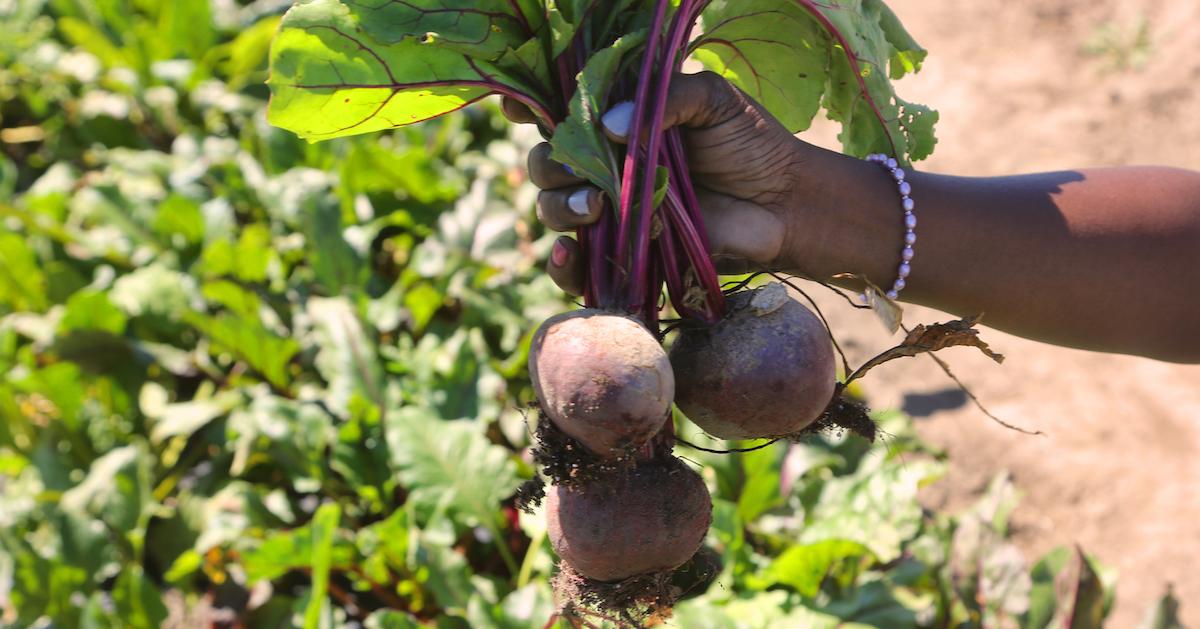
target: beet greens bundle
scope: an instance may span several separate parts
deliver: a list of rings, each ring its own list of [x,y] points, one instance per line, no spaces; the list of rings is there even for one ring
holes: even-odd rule
[[[286,15],[271,50],[271,123],[314,141],[393,128],[445,114],[497,93],[527,105],[554,146],[553,157],[604,190],[615,210],[577,235],[589,267],[584,299],[587,306],[623,310],[654,326],[664,283],[674,309],[684,316],[712,323],[724,312],[723,298],[702,225],[679,131],[661,129],[670,79],[690,58],[721,74],[759,102],[794,133],[807,128],[820,109],[843,126],[840,136],[845,152],[859,156],[878,151],[917,161],[931,152],[936,111],[897,98],[889,81],[919,69],[925,54],[881,0],[311,0],[298,2]],[[643,138],[632,150],[609,142],[600,131],[599,116],[613,104],[633,100],[630,137]]]
[[[794,132],[807,128],[820,108],[842,124],[843,149],[858,156],[877,151],[918,160],[931,151],[936,113],[896,98],[888,81],[918,69],[925,55],[879,0],[563,0],[362,0],[310,0],[289,10],[272,48],[270,121],[313,141],[397,127],[453,111],[494,93],[525,103],[552,144],[552,157],[602,189],[614,209],[576,234],[588,266],[583,308],[545,321],[530,342],[529,370],[541,413],[533,457],[553,486],[547,492],[537,477],[518,496],[525,508],[545,497],[549,539],[561,561],[555,583],[561,602],[558,615],[581,627],[578,610],[599,610],[602,618],[632,625],[668,609],[679,596],[716,574],[702,547],[712,516],[712,501],[702,477],[674,456],[673,407],[710,435],[731,440],[792,437],[834,425],[871,437],[874,428],[861,406],[842,399],[829,331],[780,284],[724,293],[713,264],[681,133],[663,126],[671,79],[690,58],[723,75],[759,102]],[[599,128],[602,112],[625,100],[633,102],[627,146],[611,143]],[[658,326],[664,284],[673,309],[685,320],[668,352]]]

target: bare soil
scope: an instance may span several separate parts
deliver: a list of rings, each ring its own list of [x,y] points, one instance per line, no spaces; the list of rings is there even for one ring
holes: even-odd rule
[[[924,496],[930,505],[953,509],[970,503],[997,473],[1010,470],[1025,498],[1014,516],[1015,538],[1030,561],[1056,545],[1077,543],[1119,571],[1117,602],[1108,627],[1135,627],[1169,582],[1175,585],[1187,626],[1200,627],[1200,404],[1200,367],[1167,364],[1135,357],[1100,354],[1047,346],[987,329],[983,338],[1009,359],[1000,367],[971,349],[951,349],[941,355],[993,412],[1008,421],[1047,433],[1040,438],[1000,428],[970,406],[965,396],[926,358],[898,361],[875,370],[863,381],[875,407],[900,407],[916,417],[920,434],[949,453],[951,473]],[[933,158],[917,166],[925,170],[963,175],[994,175],[1095,166],[1154,163],[1200,170],[1200,1],[1186,0],[888,0],[917,40],[931,51],[923,73],[899,82],[902,96],[940,109],[939,143]],[[853,313],[834,299],[824,298],[836,334],[847,343],[854,364],[895,342],[868,314]],[[915,307],[906,309],[906,322],[944,321],[950,315]],[[820,127],[802,137],[831,146],[831,129]]]

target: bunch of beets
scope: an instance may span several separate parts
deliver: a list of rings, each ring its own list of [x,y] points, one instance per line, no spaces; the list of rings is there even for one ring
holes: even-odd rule
[[[305,0],[290,9],[272,46],[270,121],[313,141],[392,128],[456,110],[493,93],[525,103],[553,147],[553,157],[606,192],[613,210],[576,234],[588,268],[583,309],[553,317],[536,330],[528,364],[540,411],[536,457],[554,486],[530,492],[533,501],[545,497],[551,542],[562,561],[559,587],[575,600],[620,609],[670,605],[672,573],[696,556],[711,522],[711,499],[701,476],[673,456],[673,407],[712,436],[736,440],[795,436],[808,429],[841,398],[829,334],[822,322],[778,284],[726,293],[713,266],[681,132],[662,128],[670,80],[692,58],[731,80],[795,131],[806,128],[819,108],[843,125],[841,139],[848,154],[886,153],[919,160],[932,149],[935,112],[896,97],[889,81],[918,69],[925,55],[880,0]],[[600,129],[600,114],[620,101],[633,102],[629,146],[610,143]],[[659,324],[668,308],[681,319],[668,351]]]
[[[541,409],[556,428],[587,451],[575,461],[594,456],[599,470],[559,474],[547,500],[550,539],[559,557],[579,575],[600,582],[615,582],[644,575],[668,573],[691,559],[704,540],[711,518],[711,500],[701,476],[672,456],[672,403],[709,434],[726,439],[767,438],[799,434],[823,413],[835,390],[835,363],[830,339],[820,320],[788,295],[782,284],[738,292],[728,299],[726,316],[714,324],[683,327],[667,353],[641,320],[604,309],[581,309],[546,320],[534,337],[528,366]],[[562,452],[542,452],[544,459],[561,460]],[[543,438],[542,448],[562,441]]]

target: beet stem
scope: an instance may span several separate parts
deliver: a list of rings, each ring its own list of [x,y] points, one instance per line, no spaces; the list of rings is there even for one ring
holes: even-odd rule
[[[629,293],[630,304],[640,303],[645,290],[646,267],[649,263],[649,245],[654,209],[653,205],[660,145],[663,138],[662,128],[672,72],[685,36],[685,18],[692,13],[694,0],[682,0],[668,32],[668,40],[662,59],[652,106],[646,152],[646,160],[642,167],[642,183],[639,207],[639,227],[637,231]],[[641,76],[639,81],[647,81],[647,76]],[[648,53],[647,60],[654,56]]]
[[[626,257],[631,228],[633,196],[635,191],[637,170],[639,165],[639,149],[642,127],[653,68],[669,0],[659,0],[652,20],[644,57],[641,67],[634,99],[634,111],[631,119],[628,136],[629,148],[626,152],[619,205],[619,220],[616,247],[617,271],[613,286],[617,287],[627,278]]]

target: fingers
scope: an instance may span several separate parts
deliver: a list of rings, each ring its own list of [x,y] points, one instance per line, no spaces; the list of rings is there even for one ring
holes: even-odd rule
[[[751,101],[731,83],[720,75],[710,71],[706,71],[697,74],[675,75],[672,80],[668,94],[663,123],[664,129],[680,126],[695,128],[716,126],[754,107]]]
[[[735,268],[768,266],[779,258],[783,250],[786,227],[778,216],[759,205],[719,193],[698,189],[699,204],[709,241],[711,255],[723,272]]]
[[[562,236],[555,240],[547,266],[547,273],[559,288],[569,294],[576,296],[582,296],[586,271],[581,249],[576,241],[566,236]]]
[[[527,106],[512,98],[505,96],[501,100],[501,111],[504,116],[512,122],[521,124],[537,122],[537,118]]]
[[[611,141],[623,144],[627,142],[635,107],[633,101],[623,101],[615,105],[602,115],[601,122],[605,134]]]
[[[566,166],[551,159],[552,147],[549,142],[544,142],[534,147],[530,152],[528,158],[528,170],[531,181],[538,187],[542,189],[553,189],[585,183],[585,180],[577,176]]]
[[[604,196],[599,189],[589,186],[576,186],[576,187],[548,190],[544,190],[538,194],[536,206],[538,219],[548,228],[554,231],[567,231],[596,222],[604,209]]]
[[[748,98],[724,78],[714,72],[703,72],[696,74],[678,74],[672,78],[663,115],[663,130],[678,126],[697,128],[714,126],[726,121],[754,106]],[[613,105],[601,118],[604,131],[610,140],[621,143],[627,142],[635,106],[630,100]]]

